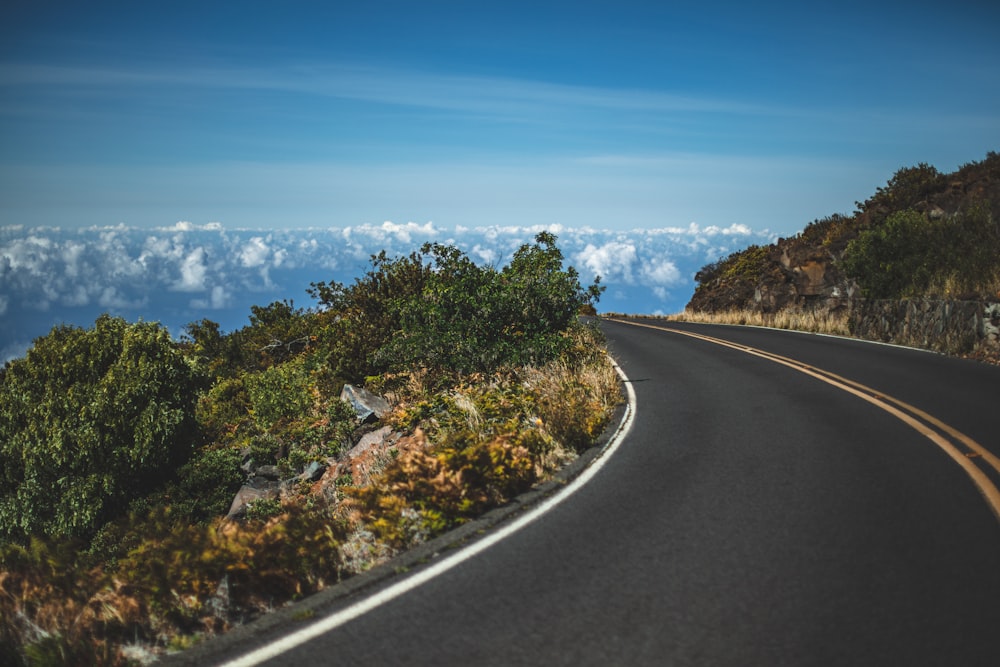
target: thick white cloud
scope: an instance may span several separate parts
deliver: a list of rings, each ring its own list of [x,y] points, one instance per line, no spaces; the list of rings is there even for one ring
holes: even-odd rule
[[[239,258],[242,266],[249,268],[259,267],[265,264],[268,260],[271,253],[271,249],[262,237],[253,237],[243,246],[239,253]]]
[[[634,243],[615,240],[597,246],[589,242],[584,249],[575,255],[575,260],[588,269],[595,275],[608,282],[623,282],[629,284],[634,283],[633,270],[638,258],[637,249]]]
[[[176,333],[187,323],[207,317],[218,321],[227,330],[245,325],[250,306],[287,298],[303,302],[308,283],[333,280],[349,283],[369,268],[369,257],[384,249],[391,257],[409,254],[425,242],[453,243],[477,262],[498,267],[507,263],[521,244],[530,242],[541,230],[554,233],[567,264],[575,266],[586,285],[598,275],[607,288],[598,310],[620,312],[675,312],[682,309],[694,287],[693,274],[705,264],[753,243],[766,243],[774,239],[766,232],[756,232],[742,225],[703,228],[698,225],[619,231],[558,226],[498,226],[444,230],[431,223],[387,223],[340,228],[272,231],[265,233],[223,229],[218,223],[199,225],[181,222],[165,229],[142,230],[121,226],[73,230],[50,228],[0,227],[0,319],[0,349],[17,349],[61,320],[89,327],[97,313],[108,311],[134,319],[165,322]]]
[[[667,259],[651,259],[640,268],[640,274],[642,278],[642,282],[657,286],[666,286],[678,284],[682,281],[681,273],[674,262]]]
[[[86,248],[84,244],[74,241],[70,241],[66,243],[61,252],[62,260],[66,263],[65,275],[69,278],[77,278],[80,273],[80,260]]]
[[[386,221],[379,225],[370,225],[366,224],[348,227],[343,230],[345,238],[353,240],[358,236],[365,237],[370,241],[394,241],[404,244],[412,244],[415,238],[420,239],[420,243],[429,238],[439,236],[441,232],[433,226],[433,222],[428,222],[422,225],[412,222],[408,222],[404,224],[398,224],[390,221]]]
[[[186,221],[179,221],[172,226],[155,228],[159,231],[176,232],[205,231],[220,231],[224,228],[220,222],[210,222],[203,225],[199,225]]]
[[[196,292],[204,290],[207,270],[205,263],[205,249],[199,246],[186,255],[179,265],[180,279],[175,283],[173,288],[179,291],[190,292]]]

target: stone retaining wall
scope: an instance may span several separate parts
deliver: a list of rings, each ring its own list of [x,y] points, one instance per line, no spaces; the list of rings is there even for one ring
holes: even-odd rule
[[[884,300],[856,299],[850,304],[849,323],[851,334],[862,338],[928,349],[955,355],[983,355],[994,357],[1000,354],[1000,303],[975,301],[917,300]]]

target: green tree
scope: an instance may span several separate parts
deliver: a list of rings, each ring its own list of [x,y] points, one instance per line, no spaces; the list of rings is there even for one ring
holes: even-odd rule
[[[905,210],[891,214],[882,225],[863,231],[848,244],[841,264],[848,276],[855,279],[866,297],[887,299],[923,295],[945,259],[942,249],[940,226],[936,225],[923,214],[914,210]]]
[[[322,342],[330,351],[331,366],[335,375],[350,382],[360,382],[373,371],[375,353],[400,330],[400,302],[421,293],[431,271],[420,254],[414,253],[403,257],[391,258],[383,251],[371,257],[371,268],[351,285],[321,282],[311,284],[309,294],[320,303],[319,317],[322,322]]]
[[[547,361],[563,350],[569,341],[562,334],[575,324],[582,307],[596,305],[604,290],[598,276],[593,284],[585,288],[580,282],[578,273],[573,266],[563,268],[564,258],[556,243],[556,236],[546,231],[537,235],[533,244],[522,245],[515,253],[510,263],[501,273],[504,299],[509,313],[508,328],[505,333],[519,343],[512,360],[516,363],[529,363]]]
[[[520,365],[551,360],[570,343],[564,333],[576,323],[581,307],[595,303],[602,290],[598,283],[584,289],[574,268],[563,268],[563,257],[552,234],[544,232],[536,236],[535,243],[522,245],[502,271],[477,265],[456,247],[428,243],[421,250],[422,255],[429,258],[432,269],[420,293],[397,302],[400,314],[400,332],[382,348],[379,358],[390,368],[405,368],[414,365],[462,373],[490,371],[504,365]]]
[[[125,511],[130,501],[148,493],[162,482],[191,455],[195,437],[194,407],[200,378],[161,326],[155,323],[130,323],[103,314],[90,330],[61,325],[37,340],[26,356],[8,364],[0,384],[0,539],[23,540],[31,536],[64,537],[88,537],[107,520]]]
[[[945,184],[945,176],[934,167],[926,163],[921,163],[916,166],[899,169],[887,183],[885,187],[877,188],[876,194],[864,202],[856,202],[858,209],[871,215],[873,225],[882,222],[890,213],[903,211],[914,207],[934,193],[942,190]]]
[[[195,360],[211,377],[234,377],[250,364],[246,361],[244,352],[237,337],[231,334],[222,334],[219,323],[203,318],[201,321],[190,323],[185,327],[185,334],[181,337],[182,348],[188,356]]]
[[[1000,221],[993,219],[989,200],[974,202],[961,212],[941,222],[941,231],[939,237],[943,259],[942,274],[943,292],[954,291],[947,296],[969,297],[994,297],[1000,288]]]
[[[413,365],[437,369],[447,369],[463,372],[486,364],[498,355],[500,314],[496,271],[490,267],[480,267],[455,247],[438,244],[425,244],[421,249],[421,257],[428,261],[431,269],[419,293],[408,294],[395,301],[399,322],[398,330],[379,351],[375,358],[379,369],[401,369]]]

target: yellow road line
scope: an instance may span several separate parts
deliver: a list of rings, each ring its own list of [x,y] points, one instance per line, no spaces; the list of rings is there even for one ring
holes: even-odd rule
[[[923,411],[898,399],[886,395],[862,384],[827,371],[784,356],[698,333],[631,321],[616,319],[612,321],[685,336],[737,350],[783,365],[813,377],[862,399],[894,416],[930,440],[962,467],[981,493],[996,517],[1000,522],[1000,490],[970,457],[978,457],[1000,473],[1000,459],[972,438]],[[938,432],[932,426],[952,437],[970,450],[971,455],[961,451]]]

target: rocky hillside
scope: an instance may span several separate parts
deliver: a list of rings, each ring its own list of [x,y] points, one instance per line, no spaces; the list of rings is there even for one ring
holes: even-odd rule
[[[813,222],[797,235],[766,246],[753,246],[703,268],[696,276],[697,288],[687,308],[691,311],[712,313],[731,310],[752,310],[770,313],[791,309],[823,309],[831,312],[844,307],[853,295],[889,298],[928,296],[974,299],[996,297],[1000,283],[1000,232],[995,216],[1000,214],[1000,154],[990,151],[984,160],[967,164],[947,175],[926,164],[901,169],[849,216],[834,215]],[[886,278],[900,273],[895,283]]]

